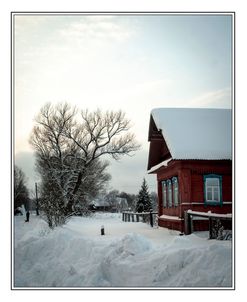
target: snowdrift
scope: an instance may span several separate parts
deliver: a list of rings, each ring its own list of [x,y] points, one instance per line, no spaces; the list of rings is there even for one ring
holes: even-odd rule
[[[15,217],[14,283],[14,287],[228,287],[232,287],[231,246],[231,241],[224,241],[208,240],[193,234],[189,236],[178,236],[177,233],[161,232],[157,229],[151,229],[148,225],[141,223],[123,223],[119,218],[107,216],[105,221],[112,224],[112,228],[121,230],[119,236],[110,234],[102,236],[89,231],[90,226],[100,225],[103,221],[95,219],[75,218],[64,227],[49,231],[44,222],[33,216],[29,224],[24,224],[22,217]],[[129,231],[129,227],[137,231],[124,233],[125,227]],[[87,228],[87,237],[82,230]]]

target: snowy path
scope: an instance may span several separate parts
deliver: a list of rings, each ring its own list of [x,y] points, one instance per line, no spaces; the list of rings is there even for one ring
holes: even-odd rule
[[[200,236],[193,234],[189,236],[179,236],[178,232],[160,228],[152,228],[148,225],[143,223],[122,222],[120,214],[98,214],[93,218],[87,218],[75,217],[64,227],[49,231],[45,222],[35,216],[31,216],[30,223],[24,223],[23,217],[15,217],[14,224],[15,268],[15,282],[14,286],[19,287],[231,287],[231,241],[225,241],[207,240],[207,236]],[[106,236],[100,236],[100,229],[104,224]]]
[[[113,238],[117,238],[126,234],[135,232],[143,235],[150,239],[154,243],[158,245],[170,242],[174,237],[172,235],[178,236],[179,232],[170,230],[163,228],[152,228],[147,224],[141,222],[137,223],[129,222],[122,222],[121,217],[122,219],[122,214],[110,214],[112,213],[100,214],[100,213],[95,215],[93,219],[92,218],[74,218],[65,228],[78,232],[84,236],[90,236],[91,238],[95,238],[101,237],[100,232],[101,226],[104,226],[106,236],[100,239],[110,240],[108,239]],[[82,219],[84,220],[82,224]]]

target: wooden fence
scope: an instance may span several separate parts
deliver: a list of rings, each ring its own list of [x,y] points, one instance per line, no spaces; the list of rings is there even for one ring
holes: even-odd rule
[[[220,214],[208,212],[198,212],[189,210],[184,212],[185,231],[185,235],[188,235],[192,233],[193,231],[193,217],[201,217],[209,220],[209,239],[214,239],[216,235],[214,234],[214,230],[216,222],[218,221],[225,220],[232,221],[232,215],[230,214]]]
[[[151,212],[153,211],[147,212],[138,213],[134,212],[125,211],[123,212],[122,213],[122,221],[129,222],[140,222],[138,221],[146,222],[150,222],[150,225],[153,227],[155,219],[155,215],[159,214],[156,212]]]

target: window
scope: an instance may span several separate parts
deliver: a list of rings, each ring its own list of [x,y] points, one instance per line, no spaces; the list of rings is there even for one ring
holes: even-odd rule
[[[172,207],[172,185],[171,180],[168,180],[167,183],[168,197],[168,207]]]
[[[162,193],[163,207],[165,208],[177,207],[179,203],[179,197],[178,178],[176,177],[172,177],[174,178],[162,181]]]
[[[166,181],[162,181],[162,191],[163,203],[163,207],[166,208],[167,206],[167,194]]]
[[[174,206],[177,207],[179,202],[178,186],[178,181],[177,177],[173,177],[172,179],[173,187],[173,194]]]
[[[205,203],[212,204],[218,204],[222,203],[222,177],[219,175],[212,174],[210,175],[204,175],[204,189]]]

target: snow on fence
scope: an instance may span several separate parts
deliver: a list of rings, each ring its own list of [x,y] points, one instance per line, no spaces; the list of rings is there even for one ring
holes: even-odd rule
[[[154,218],[153,215],[159,214],[156,212],[151,211],[149,212],[143,212],[139,213],[133,212],[125,211],[123,212],[122,213],[122,221],[128,222],[132,221],[133,222],[139,222],[141,219],[143,223],[144,222],[150,222],[150,225],[153,227],[156,216]]]
[[[185,231],[185,235],[190,235],[193,231],[193,218],[196,217],[200,217],[208,220],[209,222],[209,239],[213,239],[218,238],[221,226],[220,220],[225,220],[232,221],[232,214],[222,214],[212,213],[211,211],[207,212],[200,212],[189,210],[184,212]],[[218,226],[215,225],[219,224],[218,225]]]

